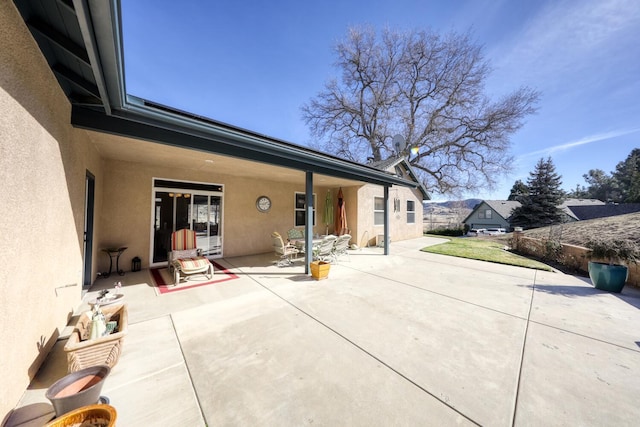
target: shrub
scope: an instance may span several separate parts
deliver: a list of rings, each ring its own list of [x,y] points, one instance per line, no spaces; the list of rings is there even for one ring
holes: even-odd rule
[[[617,262],[627,262],[636,263],[640,257],[640,248],[636,242],[630,239],[618,238],[599,237],[599,238],[590,239],[586,244],[586,246],[589,250],[587,256],[595,258],[608,260],[610,264]]]
[[[438,229],[430,230],[427,234],[439,235],[457,237],[463,236],[465,234],[463,229],[459,228],[449,228],[445,229]]]
[[[555,240],[543,239],[544,249],[544,253],[543,258],[555,262],[559,262],[563,251],[562,244]]]

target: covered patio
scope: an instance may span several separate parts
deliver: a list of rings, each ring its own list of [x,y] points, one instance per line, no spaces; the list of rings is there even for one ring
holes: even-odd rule
[[[103,393],[118,410],[118,425],[357,425],[635,425],[640,414],[637,400],[640,390],[640,338],[636,330],[640,320],[640,291],[628,287],[619,295],[598,291],[584,278],[424,253],[418,249],[443,240],[428,237],[391,243],[389,257],[379,247],[353,251],[349,260],[332,265],[328,280],[315,281],[294,268],[276,268],[272,254],[218,260],[238,279],[164,295],[154,293],[148,269],[121,277],[131,322],[121,358],[106,381]],[[9,425],[42,425],[17,420],[47,409],[44,391],[66,368],[60,340],[26,392]],[[85,303],[114,280],[99,280],[85,297]]]
[[[115,270],[133,270],[134,259],[143,268],[166,263],[167,238],[173,230],[190,227],[207,234],[209,256],[229,258],[272,251],[271,232],[285,233],[294,226],[305,230],[306,247],[311,247],[311,235],[326,231],[314,210],[313,197],[320,201],[314,209],[321,213],[325,192],[344,188],[350,215],[356,215],[361,207],[369,239],[391,235],[401,239],[400,231],[409,230],[408,238],[422,235],[421,222],[389,213],[389,189],[394,188],[393,196],[416,208],[410,213],[420,219],[422,195],[407,168],[390,171],[341,159],[306,147],[132,96],[125,91],[119,2],[14,0],[0,3],[0,102],[3,112],[0,128],[3,138],[2,168],[6,194],[2,227],[5,244],[0,251],[7,260],[29,252],[38,258],[37,268],[25,268],[21,262],[8,263],[1,273],[0,314],[3,342],[11,343],[11,351],[2,352],[0,368],[4,386],[0,388],[0,411],[3,417],[15,407],[24,388],[30,383],[88,289],[109,270],[115,253]],[[258,211],[256,204],[266,196],[273,201],[270,211]],[[312,254],[307,251],[305,262],[297,268],[301,275],[308,272]],[[177,198],[186,194],[192,204],[178,204]],[[352,203],[363,188],[363,204]],[[372,208],[381,199],[385,209]],[[385,218],[374,224],[374,213]],[[350,228],[359,222],[349,219]]]

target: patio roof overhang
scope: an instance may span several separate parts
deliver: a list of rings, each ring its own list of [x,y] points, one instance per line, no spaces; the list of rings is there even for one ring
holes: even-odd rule
[[[309,172],[380,185],[386,187],[394,185],[416,188],[417,183],[369,166],[345,160],[281,140],[128,95],[125,89],[120,8],[120,0],[58,0],[47,2],[36,0],[13,0],[72,105],[71,123],[76,127],[194,150],[254,161]]]

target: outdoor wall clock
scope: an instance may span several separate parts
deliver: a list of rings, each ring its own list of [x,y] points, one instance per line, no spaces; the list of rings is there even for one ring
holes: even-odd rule
[[[269,211],[271,207],[271,201],[269,197],[265,196],[261,196],[257,198],[256,203],[256,207],[259,211],[264,213]]]

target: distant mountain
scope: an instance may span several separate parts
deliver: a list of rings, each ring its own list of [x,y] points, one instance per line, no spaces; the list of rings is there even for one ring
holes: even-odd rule
[[[457,208],[464,207],[462,208],[472,209],[483,200],[481,199],[466,199],[464,200],[453,201],[437,202],[425,202],[424,207],[426,208],[435,206],[449,208]]]

